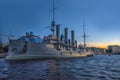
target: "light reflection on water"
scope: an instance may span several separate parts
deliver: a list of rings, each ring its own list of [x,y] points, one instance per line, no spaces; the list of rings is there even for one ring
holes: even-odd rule
[[[0,59],[0,79],[9,80],[120,80],[120,55],[114,55],[110,56],[106,55],[98,55],[96,56],[84,58],[68,59],[60,59],[54,60],[56,59],[50,60],[37,60],[31,61],[33,60],[25,61],[16,61],[8,62],[2,59]]]

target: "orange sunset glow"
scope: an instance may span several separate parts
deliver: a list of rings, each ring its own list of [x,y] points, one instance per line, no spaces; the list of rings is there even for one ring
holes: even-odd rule
[[[120,42],[116,42],[118,41],[114,42],[108,42],[104,43],[106,42],[102,43],[96,43],[98,42],[94,43],[87,43],[87,46],[90,47],[95,47],[102,48],[106,48],[106,50],[108,46],[111,45],[120,45]]]

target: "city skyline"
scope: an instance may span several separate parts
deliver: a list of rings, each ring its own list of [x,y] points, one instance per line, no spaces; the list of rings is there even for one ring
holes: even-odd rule
[[[119,34],[120,34],[119,28],[120,30],[120,25],[119,20],[120,22],[120,17],[119,12],[120,14],[119,7],[120,7],[119,3],[120,1],[118,0],[99,0],[101,1],[93,0],[73,0],[75,1],[69,0],[55,0],[55,5],[57,9],[55,12],[55,20],[57,24],[61,24],[61,34],[63,31],[64,27],[68,27],[69,28],[69,32],[74,29],[76,36],[75,34],[76,41],[77,39],[79,43],[83,43],[83,38],[79,37],[83,35],[83,31],[82,27],[83,19],[85,19],[85,23],[86,25],[85,27],[86,35],[90,35],[91,36],[87,38],[87,42],[88,46],[102,47],[106,48],[109,45],[119,45],[120,43],[120,38]],[[26,31],[27,32],[31,31],[35,33],[36,35],[40,35],[42,37],[51,33],[49,29],[45,28],[46,26],[50,26],[52,19],[52,12],[50,11],[52,8],[52,0],[22,0],[18,1],[14,0],[1,0],[0,3],[0,34],[12,34],[17,36],[18,35],[24,35]]]

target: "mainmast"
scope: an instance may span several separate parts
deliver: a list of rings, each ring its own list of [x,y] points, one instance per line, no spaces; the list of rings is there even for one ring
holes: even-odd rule
[[[55,7],[54,0],[53,1],[53,11],[52,9],[53,13],[53,19],[51,23],[51,30],[54,36],[55,26]]]
[[[54,5],[55,6],[54,0],[53,1],[53,21],[54,19],[55,9]]]
[[[86,38],[85,27],[85,21],[83,19],[83,32],[84,44],[84,51],[86,47]]]

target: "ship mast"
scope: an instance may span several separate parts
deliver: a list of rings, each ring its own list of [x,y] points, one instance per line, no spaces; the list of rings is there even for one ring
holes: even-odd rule
[[[0,42],[1,40],[1,33],[0,35]]]
[[[84,44],[84,51],[86,47],[86,38],[85,27],[85,21],[83,19],[83,32]]]
[[[0,50],[2,46],[2,44],[1,33],[0,35]]]
[[[53,13],[53,19],[51,23],[51,29],[50,29],[52,32],[54,36],[55,26],[55,7],[54,0],[53,1],[53,11],[52,9]]]

